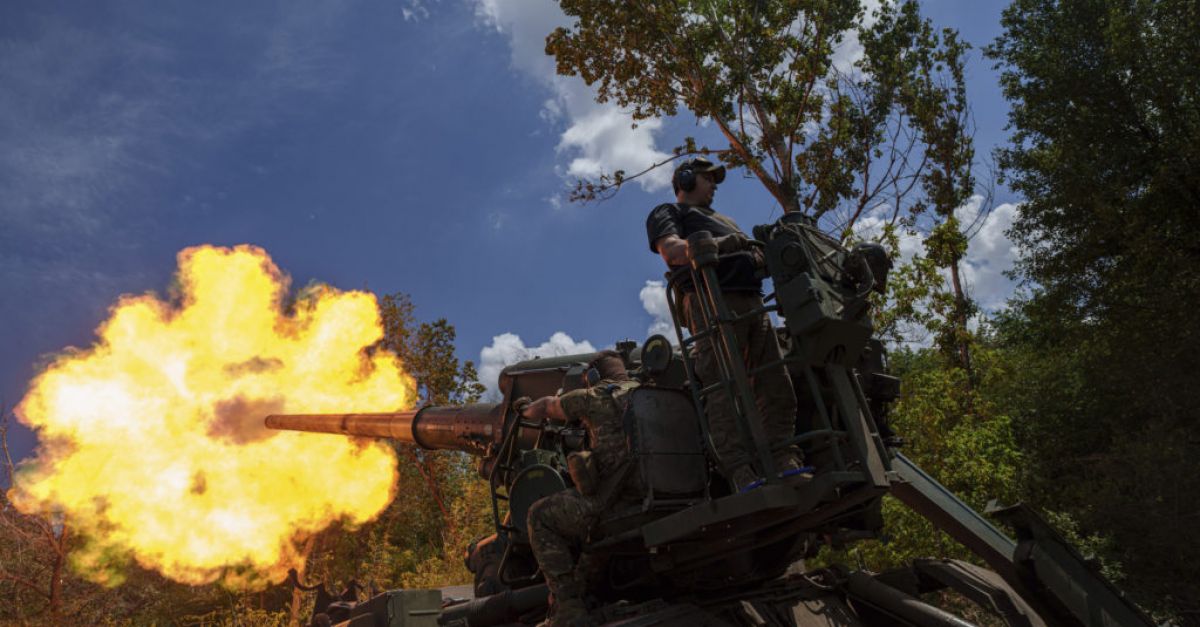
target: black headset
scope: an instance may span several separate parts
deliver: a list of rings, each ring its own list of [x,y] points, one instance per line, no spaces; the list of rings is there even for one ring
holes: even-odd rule
[[[678,189],[689,193],[695,189],[696,181],[696,174],[693,168],[695,162],[689,162],[675,172],[674,179],[674,183]]]

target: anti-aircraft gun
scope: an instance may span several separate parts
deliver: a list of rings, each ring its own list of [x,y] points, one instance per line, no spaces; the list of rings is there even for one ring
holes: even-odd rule
[[[690,266],[668,275],[668,300],[676,325],[676,350],[664,336],[617,344],[620,354],[642,385],[632,392],[624,423],[629,450],[646,490],[640,504],[609,512],[595,525],[587,546],[591,619],[605,625],[968,625],[966,621],[919,598],[924,593],[949,587],[1011,626],[1150,625],[1149,620],[1031,511],[1021,506],[990,512],[1017,531],[1014,541],[903,457],[884,421],[888,404],[899,395],[899,381],[884,372],[883,346],[872,337],[868,295],[883,290],[890,263],[881,248],[864,243],[849,250],[821,232],[809,217],[790,214],[753,230],[774,287],[763,310],[776,313],[784,325],[778,329],[798,401],[795,436],[784,443],[767,441],[747,373],[716,274],[717,247],[707,232],[689,237]],[[504,402],[379,414],[275,415],[265,421],[270,428],[392,439],[428,448],[464,451],[479,458],[481,475],[490,482],[496,532],[468,546],[467,564],[474,576],[474,600],[444,603],[438,591],[393,590],[362,602],[319,603],[313,624],[482,626],[535,623],[546,615],[547,591],[528,546],[525,515],[536,500],[571,486],[565,455],[585,446],[585,432],[569,425],[527,421],[510,405],[515,399],[556,394],[584,385],[590,354],[525,361],[508,367],[499,376]],[[825,543],[843,544],[880,535],[883,524],[880,504],[890,493],[973,551],[989,568],[954,560],[922,560],[900,570],[877,574],[834,567],[804,573],[802,563]],[[706,398],[722,387],[734,400],[739,428],[764,485],[735,494],[716,473],[703,411]],[[815,471],[809,481],[788,481],[775,473],[772,450],[798,444]],[[704,386],[695,378],[691,347],[705,337],[713,338],[723,378]],[[692,336],[680,326],[678,284],[687,278],[697,289],[702,324]]]

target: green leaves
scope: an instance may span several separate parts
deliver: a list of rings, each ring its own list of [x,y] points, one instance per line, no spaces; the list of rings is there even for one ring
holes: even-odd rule
[[[1017,269],[1035,289],[998,327],[1003,341],[1026,358],[1027,367],[1014,372],[1011,395],[1019,440],[1031,454],[1027,482],[1030,498],[1070,518],[1081,538],[1100,537],[1107,541],[1093,543],[1101,557],[1121,566],[1127,576],[1123,587],[1147,605],[1166,612],[1195,611],[1200,601],[1194,582],[1200,579],[1200,536],[1191,520],[1200,491],[1194,470],[1200,444],[1193,435],[1200,427],[1200,398],[1194,374],[1200,366],[1200,336],[1193,311],[1200,300],[1200,282],[1193,271],[1200,257],[1200,43],[1200,8],[1189,0],[1017,0],[1004,12],[1005,33],[986,50],[1001,68],[1004,93],[1012,101],[1010,145],[998,154],[1013,189],[1027,197],[1011,235],[1027,252]]]
[[[380,297],[379,304],[385,337],[380,341],[379,346],[396,354],[409,374],[416,380],[421,403],[439,405],[478,402],[486,388],[478,381],[474,362],[468,361],[460,363],[455,354],[456,329],[444,317],[431,322],[416,323],[414,312],[415,308],[407,294],[397,293]]]
[[[722,151],[728,165],[746,167],[787,211],[806,211],[817,216],[839,211],[846,226],[883,201],[903,204],[914,188],[910,183],[940,164],[942,174],[930,174],[924,192],[943,204],[962,201],[961,189],[972,185],[962,174],[974,157],[969,138],[955,122],[964,118],[965,100],[961,70],[963,46],[952,31],[937,32],[920,17],[916,1],[885,3],[868,17],[860,0],[776,0],[772,1],[688,0],[666,3],[631,0],[560,0],[561,8],[577,22],[548,35],[546,52],[556,57],[558,73],[578,76],[595,88],[599,102],[615,101],[636,119],[677,114],[681,105],[700,118],[712,120],[730,145]],[[599,182],[581,182],[573,199],[593,200],[631,178],[602,177]],[[865,56],[851,65],[849,40],[861,41]]]
[[[1003,379],[1009,366],[1001,353],[986,348],[975,351],[979,385],[970,386],[968,372],[932,350],[898,350],[891,355],[891,371],[903,380],[901,399],[889,412],[891,426],[906,439],[904,454],[979,512],[993,499],[1009,504],[1019,499],[1019,478],[1024,459],[1014,436],[1012,419],[996,401],[997,381]],[[827,552],[824,559],[852,563],[857,562],[876,572],[898,567],[917,558],[952,558],[978,560],[969,551],[938,530],[927,520],[889,497],[884,504],[886,542],[865,542],[843,552]]]
[[[1015,189],[1029,197],[1012,235],[1032,252],[1022,263],[1022,271],[1049,291],[1089,308],[1120,307],[1132,293],[1114,293],[1104,285],[1200,260],[1195,215],[1200,206],[1200,106],[1196,105],[1200,86],[1200,47],[1195,40],[1200,18],[1194,3],[1178,0],[1159,2],[1085,2],[1057,3],[1021,0],[1008,9],[1003,20],[1008,32],[987,49],[1003,70],[1002,82],[1007,98],[1018,102],[1009,118],[1014,131],[1012,145],[999,154]]]

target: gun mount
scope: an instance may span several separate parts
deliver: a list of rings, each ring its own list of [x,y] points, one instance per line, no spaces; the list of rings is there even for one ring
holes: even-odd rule
[[[899,381],[884,372],[883,345],[872,337],[868,295],[883,288],[890,263],[880,248],[864,244],[848,250],[821,232],[808,217],[788,213],[776,223],[754,228],[775,288],[760,311],[776,312],[784,324],[778,330],[798,401],[795,436],[786,442],[768,442],[753,417],[755,402],[738,346],[715,272],[716,248],[704,232],[689,238],[691,265],[668,275],[668,300],[676,325],[677,350],[663,336],[617,344],[627,366],[642,383],[632,394],[625,420],[628,447],[646,491],[639,505],[610,512],[595,526],[584,550],[590,559],[588,587],[593,623],[617,625],[969,625],[965,620],[921,600],[920,593],[950,587],[1009,626],[1150,625],[1149,620],[1027,509],[1009,510],[1020,545],[897,452],[885,421],[888,404],[899,396]],[[327,621],[353,625],[488,625],[537,623],[546,613],[546,590],[528,545],[524,514],[539,498],[571,486],[565,455],[585,445],[583,431],[563,425],[525,421],[509,404],[520,396],[538,397],[572,389],[594,354],[529,360],[507,367],[499,377],[504,403],[379,414],[277,415],[266,419],[270,428],[394,439],[428,448],[463,451],[480,457],[480,474],[490,482],[496,533],[471,544],[466,564],[475,577],[473,601],[439,606],[438,599],[415,591],[391,591],[364,602],[319,608]],[[881,498],[890,493],[976,553],[990,569],[952,560],[923,560],[899,571],[875,574],[834,567],[804,574],[800,565],[822,545],[878,537],[882,528]],[[744,441],[766,479],[759,488],[734,494],[716,474],[703,408],[708,395],[722,386],[734,397]],[[811,482],[786,482],[773,473],[773,448],[799,445],[816,471]],[[691,347],[704,336],[713,337],[724,380],[704,386],[695,378]],[[704,327],[690,337],[680,325],[678,282],[686,276],[697,291]]]

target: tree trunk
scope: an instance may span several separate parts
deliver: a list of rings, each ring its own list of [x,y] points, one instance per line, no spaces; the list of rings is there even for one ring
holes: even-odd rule
[[[954,306],[953,323],[955,327],[955,343],[961,367],[966,371],[968,378],[968,385],[973,389],[974,381],[974,375],[971,360],[970,350],[967,339],[968,335],[967,325],[968,321],[968,303],[961,281],[959,267],[960,259],[955,258],[950,265],[951,276],[954,293]]]
[[[68,534],[68,529],[64,521],[56,540],[55,555],[51,570],[51,578],[48,598],[50,615],[57,619],[61,611],[62,599],[62,587],[63,573],[66,563],[66,542]]]
[[[790,198],[784,191],[783,187],[762,168],[761,164],[755,163],[749,150],[738,140],[736,135],[718,115],[714,120],[730,144],[731,150],[736,154],[746,163],[746,167],[756,176],[772,196],[779,202],[785,213],[800,210],[798,201],[793,193]]]
[[[442,516],[444,527],[448,536],[452,534],[454,522],[449,512],[437,478],[435,474],[435,469],[429,460],[423,460],[411,449],[406,449],[412,462],[416,465],[426,484]]]
[[[292,598],[290,610],[289,627],[300,627],[300,612],[303,600],[302,592],[298,587],[294,587],[292,591]],[[297,568],[298,580],[303,582],[307,567],[307,561],[314,548],[316,540],[316,533],[307,538],[302,549],[300,563]]]

